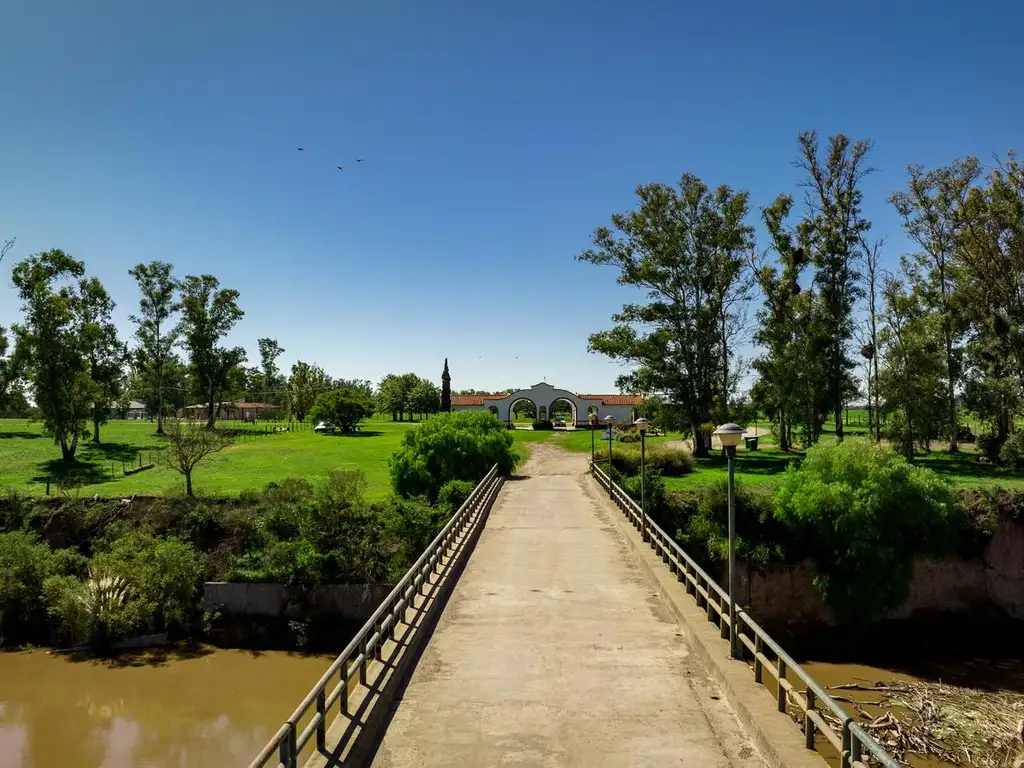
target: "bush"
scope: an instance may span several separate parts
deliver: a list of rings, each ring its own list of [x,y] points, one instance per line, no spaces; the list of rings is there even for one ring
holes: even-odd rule
[[[352,432],[362,420],[373,412],[373,405],[370,399],[363,391],[349,387],[321,393],[317,397],[308,415],[309,419],[315,423],[323,421],[332,422],[343,432]]]
[[[1015,432],[1009,436],[1000,449],[999,456],[1000,463],[1008,467],[1019,469],[1024,468],[1024,432]]]
[[[669,447],[658,445],[651,445],[646,450],[646,468],[660,472],[664,477],[678,477],[692,472],[695,467],[695,461],[691,453],[683,448]],[[639,445],[629,445],[629,447],[614,446],[612,453],[613,466],[620,472],[626,475],[636,475],[640,473],[641,463],[641,451]]]
[[[980,436],[977,441],[977,450],[988,462],[995,463],[999,462],[1004,441],[991,432]]]
[[[651,470],[644,473],[643,496],[641,494],[641,477],[637,475],[620,479],[623,488],[638,504],[643,499],[648,514],[664,505],[666,494],[666,488],[661,475],[657,470]]]
[[[900,605],[907,595],[913,557],[917,554],[940,555],[952,549],[963,516],[956,506],[950,486],[930,470],[913,466],[889,448],[863,439],[848,439],[838,444],[812,446],[799,468],[789,467],[775,494],[775,516],[788,527],[817,564],[816,587],[841,621],[855,623],[876,619]]]
[[[553,430],[554,428],[553,422],[549,420],[539,420],[533,422],[532,429],[537,430]]]
[[[969,425],[959,424],[957,430],[957,439],[959,443],[975,443],[976,437]]]
[[[515,468],[517,456],[513,448],[513,439],[502,423],[486,412],[458,412],[441,415],[406,433],[402,447],[391,457],[391,477],[394,490],[404,498],[423,496],[431,503],[436,501],[441,488],[450,480],[464,480],[477,484],[496,463],[500,473],[508,474]]]
[[[440,490],[438,494],[437,504],[446,508],[452,513],[456,512],[462,506],[472,493],[476,486],[475,484],[469,481],[459,480],[452,480],[445,484]]]
[[[41,610],[43,585],[46,579],[55,573],[55,563],[51,550],[33,532],[15,531],[0,534],[0,642],[10,639],[21,640],[32,636],[45,626],[45,612]]]

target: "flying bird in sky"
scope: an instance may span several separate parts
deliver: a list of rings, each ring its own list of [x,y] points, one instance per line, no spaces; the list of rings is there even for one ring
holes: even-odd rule
[[[359,163],[363,162],[363,159],[356,159],[356,162]]]
[[[342,166],[336,166],[337,169],[341,171],[345,170],[344,169],[344,167]]]
[[[297,147],[297,151],[304,151],[304,147]]]

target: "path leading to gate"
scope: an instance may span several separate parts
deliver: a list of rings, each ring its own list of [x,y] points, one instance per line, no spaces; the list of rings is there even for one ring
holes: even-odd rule
[[[393,713],[373,765],[388,768],[420,766],[764,766],[763,762],[731,709],[687,643],[679,627],[638,566],[609,506],[586,475],[586,458],[538,443],[520,478],[506,482],[465,569]]]

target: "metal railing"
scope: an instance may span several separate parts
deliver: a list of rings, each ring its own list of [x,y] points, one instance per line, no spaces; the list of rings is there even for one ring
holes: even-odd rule
[[[897,768],[900,764],[851,716],[738,605],[736,611],[738,641],[750,652],[755,682],[762,683],[765,669],[775,679],[778,711],[788,714],[790,701],[797,707],[802,715],[806,748],[815,750],[815,737],[818,732],[837,750],[843,768],[865,768],[875,765]],[[648,515],[645,522],[641,507],[597,465],[591,464],[593,475],[609,493],[610,497],[638,530],[646,529],[650,544],[700,606],[706,609],[708,621],[717,623],[723,640],[729,637],[730,608],[728,593],[712,578],[659,526]],[[805,688],[801,693],[793,682],[802,682]],[[867,763],[868,755],[875,760]],[[791,673],[797,680],[790,681]]]
[[[339,711],[342,716],[350,716],[350,686],[355,681],[369,689],[366,667],[382,658],[382,647],[387,639],[395,640],[397,626],[401,623],[411,626],[417,620],[407,621],[407,608],[418,614],[431,604],[424,599],[418,607],[415,602],[427,586],[436,587],[448,572],[455,561],[448,553],[472,534],[499,490],[504,479],[495,465],[393,589],[251,764],[249,768],[261,768],[268,765],[295,768],[304,749],[315,734],[317,751],[327,754],[326,740],[331,708],[340,701]],[[343,743],[332,746],[332,753],[339,754],[348,746]],[[301,722],[310,714],[309,723],[300,731]],[[345,737],[355,735],[347,731]]]

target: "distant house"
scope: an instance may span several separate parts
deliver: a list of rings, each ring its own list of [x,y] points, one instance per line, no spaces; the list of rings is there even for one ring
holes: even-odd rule
[[[124,418],[134,420],[141,420],[150,418],[150,415],[145,403],[137,400],[131,400],[125,412]]]
[[[252,421],[269,418],[282,410],[281,406],[272,404],[237,401],[219,404],[216,414],[217,420],[235,420]],[[186,417],[191,419],[206,418],[208,411],[208,405],[204,403],[187,406],[183,409]]]

